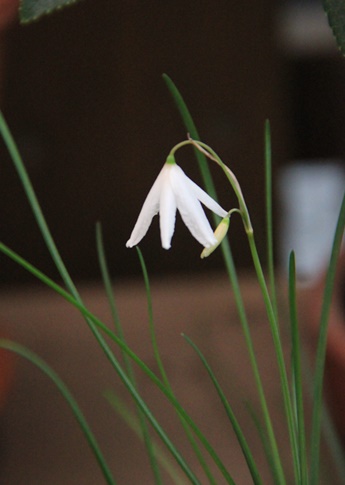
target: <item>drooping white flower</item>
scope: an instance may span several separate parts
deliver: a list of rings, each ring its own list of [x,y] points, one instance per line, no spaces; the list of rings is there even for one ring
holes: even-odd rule
[[[217,243],[217,240],[200,203],[202,203],[215,213],[224,218],[228,214],[221,206],[187,176],[179,166],[175,162],[173,157],[168,157],[167,161],[164,165],[147,196],[130,237],[126,244],[127,247],[132,247],[138,244],[145,235],[149,227],[154,216],[159,212],[160,220],[160,230],[162,247],[168,250],[171,246],[171,240],[174,232],[176,215],[176,209],[180,212],[182,219],[194,237],[206,248],[210,247]]]

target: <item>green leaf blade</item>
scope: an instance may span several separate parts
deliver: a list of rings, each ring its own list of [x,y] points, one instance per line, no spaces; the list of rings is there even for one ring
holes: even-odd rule
[[[116,482],[103,455],[97,440],[77,402],[64,382],[59,376],[46,362],[33,352],[21,345],[8,339],[0,339],[0,348],[5,349],[16,354],[29,361],[48,377],[52,381],[63,397],[69,406],[83,433],[99,465],[104,477],[106,484],[111,485],[116,485]]]
[[[344,56],[345,54],[345,2],[342,0],[323,0],[323,7],[327,15],[329,24],[331,28],[339,49]]]
[[[81,0],[21,0],[20,5],[19,11],[19,15],[21,23],[28,23],[37,20],[44,15],[50,14],[65,7],[76,3]]]

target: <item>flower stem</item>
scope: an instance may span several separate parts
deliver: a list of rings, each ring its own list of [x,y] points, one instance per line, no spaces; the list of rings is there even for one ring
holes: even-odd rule
[[[225,265],[232,288],[246,344],[263,414],[272,457],[271,464],[271,468],[276,483],[283,485],[286,483],[272,423],[262,382],[247,316],[238,280],[237,274],[228,240],[224,239],[221,246]],[[170,78],[165,73],[163,77],[180,113],[187,131],[192,135],[195,153],[207,192],[216,200],[218,199],[212,177],[205,157],[212,158],[208,152],[196,144],[195,141],[200,139],[199,135],[192,117],[180,92]],[[215,223],[219,222],[216,215],[214,215]]]
[[[239,183],[234,173],[230,169],[221,159],[211,147],[202,142],[190,139],[191,143],[202,152],[209,158],[217,163],[221,167],[224,172],[234,191],[239,203],[239,209],[241,213],[246,233],[249,235],[253,233],[253,229],[250,218],[248,209],[246,205],[244,197]]]
[[[247,234],[252,258],[265,305],[268,318],[273,341],[274,349],[275,349],[283,396],[285,410],[290,440],[296,479],[296,483],[298,483],[298,478],[300,474],[299,469],[300,467],[297,441],[294,423],[293,410],[289,388],[289,384],[283,350],[279,327],[275,312],[272,304],[258,253],[253,232],[251,234]]]
[[[241,214],[244,226],[248,239],[254,265],[258,280],[262,293],[267,313],[276,354],[280,378],[287,421],[292,451],[296,480],[299,476],[299,459],[297,441],[294,425],[293,411],[286,368],[279,329],[276,312],[273,307],[263,272],[254,237],[254,232],[249,213],[240,185],[236,177],[229,167],[225,164],[211,147],[202,142],[191,140],[194,146],[204,153],[207,157],[214,161],[221,167],[237,197],[239,205],[239,210]],[[276,462],[279,466],[277,471],[283,477],[280,460]],[[276,450],[278,457],[278,450]]]

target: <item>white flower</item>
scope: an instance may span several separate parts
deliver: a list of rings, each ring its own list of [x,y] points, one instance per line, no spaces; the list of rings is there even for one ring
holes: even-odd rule
[[[171,248],[171,240],[174,232],[176,215],[176,210],[178,209],[184,222],[194,237],[206,248],[210,247],[218,242],[202,208],[200,201],[207,207],[215,213],[224,218],[228,214],[221,206],[187,176],[179,166],[175,163],[173,158],[168,157],[168,161],[164,165],[147,196],[131,235],[126,244],[127,247],[132,247],[138,244],[145,235],[149,227],[154,216],[159,212],[160,216],[160,230],[162,246],[165,250]]]

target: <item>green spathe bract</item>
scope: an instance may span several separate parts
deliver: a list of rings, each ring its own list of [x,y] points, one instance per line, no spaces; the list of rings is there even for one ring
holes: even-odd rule
[[[230,217],[229,215],[224,218],[221,221],[217,227],[214,233],[214,235],[216,239],[216,243],[212,246],[208,248],[204,248],[200,256],[201,258],[202,259],[207,257],[214,252],[224,239],[226,236],[229,228],[230,222]]]

